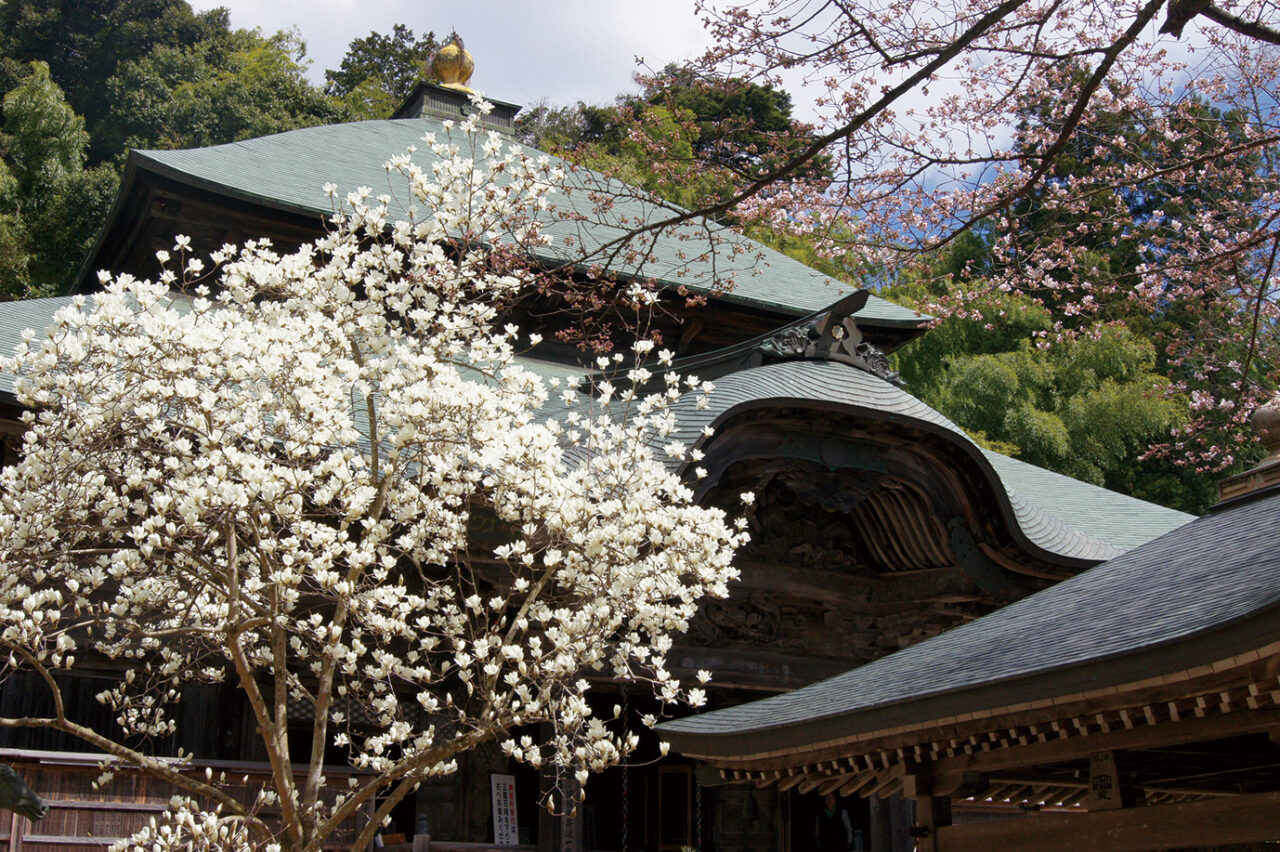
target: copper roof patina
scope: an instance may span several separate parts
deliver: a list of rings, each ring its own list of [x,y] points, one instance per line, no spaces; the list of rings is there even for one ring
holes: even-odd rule
[[[208,192],[286,212],[322,218],[334,212],[332,202],[322,187],[331,181],[344,193],[362,186],[404,197],[403,181],[384,167],[390,158],[417,146],[419,159],[428,156],[421,139],[429,132],[442,139],[448,131],[442,120],[427,114],[420,118],[366,121],[314,127],[199,149],[132,152],[119,197],[124,198],[140,172],[153,173]],[[789,257],[713,222],[698,220],[682,229],[655,233],[643,256],[631,255],[613,267],[620,275],[655,279],[667,287],[686,287],[695,292],[722,291],[721,300],[800,316],[818,310],[857,290],[855,286],[829,277]],[[563,262],[624,237],[637,223],[653,222],[682,211],[644,192],[589,170],[571,168],[557,203],[564,217],[551,216],[548,229],[557,241],[546,249],[549,262]],[[891,327],[913,328],[928,320],[914,311],[873,296],[858,316],[863,323]],[[77,290],[91,288],[95,264],[92,257],[80,274]],[[592,199],[607,196],[604,210]]]

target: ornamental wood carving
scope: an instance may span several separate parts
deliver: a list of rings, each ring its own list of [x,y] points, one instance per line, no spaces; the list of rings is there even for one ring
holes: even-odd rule
[[[772,463],[751,467],[751,483],[745,468],[735,469],[728,479],[734,486],[752,485],[758,498],[748,517],[753,539],[740,554],[742,579],[727,601],[708,601],[695,619],[681,644],[705,648],[786,652],[800,656],[863,663],[910,645],[997,608],[1008,600],[983,590],[957,565],[945,559],[946,533],[918,493],[889,477],[863,477],[855,471],[832,471],[804,465]],[[916,514],[906,520],[924,527],[937,526],[926,532],[937,540],[927,547],[919,545],[921,563],[913,570],[900,570],[878,558],[877,551],[886,547],[907,554],[904,543],[885,544],[881,501],[887,497],[913,503]],[[867,532],[874,529],[884,541],[872,545]],[[875,511],[863,518],[866,506]]]

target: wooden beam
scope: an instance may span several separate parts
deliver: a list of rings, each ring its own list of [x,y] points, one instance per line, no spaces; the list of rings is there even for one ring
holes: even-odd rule
[[[1152,717],[1162,726],[1168,723],[1166,706],[1175,703],[1167,694],[1174,688],[1186,693],[1194,691],[1217,691],[1225,685],[1239,685],[1254,677],[1243,666],[1193,678],[1121,694],[1090,693],[1070,704],[1031,708],[1009,713],[999,712],[990,718],[958,722],[938,720],[931,724],[921,724],[904,733],[900,729],[869,732],[835,740],[824,740],[825,745],[808,750],[802,744],[799,751],[751,751],[744,748],[731,754],[707,754],[690,750],[687,754],[729,767],[748,767],[754,769],[787,768],[855,754],[874,754],[879,765],[879,755],[906,745],[931,740],[940,744],[950,742],[957,752],[994,751],[988,741],[983,748],[978,739],[986,740],[991,727],[1037,724],[1049,739],[1070,739],[1078,734],[1072,719],[1081,713],[1094,714],[1104,705],[1110,711],[1123,707],[1139,707],[1154,701]],[[1268,710],[1232,712],[1230,716],[1244,715],[1256,719],[1255,713],[1271,713],[1277,720],[1262,725],[1261,729],[1280,726],[1280,712],[1274,707]],[[1225,737],[1259,730],[1255,721],[1240,722],[1243,729],[1220,734]],[[1183,720],[1193,717],[1191,700],[1183,698],[1178,706]],[[1099,745],[1088,748],[1086,752],[1114,746]],[[1280,706],[1280,689],[1276,689],[1276,706]],[[1216,714],[1206,714],[1205,719],[1213,720]],[[951,760],[965,760],[957,753]],[[829,736],[839,736],[838,730],[832,730]],[[1102,736],[1099,731],[1091,731],[1091,736]],[[1072,754],[1065,759],[1075,759],[1079,755]]]
[[[791,776],[782,778],[778,783],[778,787],[780,791],[785,791],[797,786],[806,780],[806,775],[799,773]]]
[[[860,790],[875,781],[877,775],[873,772],[868,772],[861,775],[855,776],[839,789],[839,795],[844,796],[849,796]]]
[[[818,788],[825,783],[831,780],[829,776],[819,775],[806,775],[803,781],[798,785],[797,789],[800,794],[806,794]]]
[[[829,793],[834,792],[849,782],[853,776],[842,774],[825,779],[818,787],[817,791],[820,796],[824,796]]]
[[[883,798],[888,798],[901,793],[902,785],[900,776],[895,776],[889,785],[877,791],[875,795],[879,796]]]
[[[1064,807],[1073,807],[1079,805],[1083,805],[1088,797],[1088,791],[1078,791],[1064,796],[1060,801],[1060,805]]]
[[[947,777],[969,771],[990,772],[1084,759],[1097,751],[1141,749],[1190,743],[1268,731],[1280,727],[1280,710],[1271,709],[1260,711],[1242,711],[1224,715],[1201,718],[1186,717],[1180,722],[1168,722],[1154,726],[1114,730],[1107,734],[1096,732],[1091,734],[1009,747],[952,758],[940,758],[934,765],[934,781],[948,783]]]
[[[1076,852],[1085,848],[1094,852],[1138,852],[1142,850],[1261,842],[1280,839],[1280,791],[1194,802],[1071,815],[1034,815],[1026,819],[943,827],[936,829],[936,852],[972,852],[995,849],[1005,852]]]
[[[887,798],[890,793],[888,792],[889,788],[896,786],[900,779],[900,774],[889,770],[876,774],[874,783],[859,790],[859,795],[865,798],[872,795],[879,795],[883,798]]]

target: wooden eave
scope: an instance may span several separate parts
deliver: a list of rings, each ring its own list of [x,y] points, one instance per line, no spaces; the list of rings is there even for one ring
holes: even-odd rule
[[[713,750],[667,735],[679,752],[712,763],[729,779],[816,789],[842,778],[841,789],[863,791],[875,776],[890,784],[881,793],[889,794],[914,765],[928,763],[936,777],[949,777],[965,771],[1004,772],[1081,759],[1095,752],[1191,743],[1280,729],[1280,607],[1273,607],[1220,631],[1118,659],[1098,661],[1086,667],[982,687],[955,695],[927,696],[901,707],[877,708],[875,712],[819,720],[802,736],[798,729],[739,739],[734,749],[718,737]]]
[[[135,151],[130,151],[118,196],[92,248],[68,290],[72,294],[93,292],[98,286],[98,270],[151,277],[160,270],[154,254],[158,249],[172,250],[172,237],[179,233],[191,236],[199,251],[213,251],[226,242],[240,243],[249,238],[268,237],[284,250],[315,238],[320,232],[321,223],[312,212],[293,209],[286,205],[271,204],[268,199],[240,198],[211,185],[146,160]]]
[[[1099,751],[1120,751],[1203,742],[1280,729],[1280,687],[1274,662],[1280,651],[1280,640],[1255,650],[1136,681],[936,718],[925,722],[870,729],[843,739],[731,756],[699,754],[695,747],[680,748],[685,755],[710,761],[727,779],[823,792],[892,794],[901,791],[903,779],[926,764],[939,790],[953,788],[966,771],[1014,779],[1029,769],[1083,759]],[[1165,791],[1173,802],[1207,793],[1188,789],[1177,793]]]
[[[904,460],[917,459],[917,467],[928,466],[934,487],[955,501],[957,513],[962,512],[984,556],[1004,571],[1039,579],[1060,580],[1098,563],[1100,559],[1075,557],[1052,552],[1031,540],[1018,522],[1010,497],[990,463],[971,441],[951,430],[934,423],[862,406],[781,397],[735,406],[713,421],[714,436],[695,445],[707,455],[701,462],[686,462],[682,470],[687,476],[696,464],[710,473],[696,484],[698,500],[718,484],[721,476],[733,463],[768,452],[758,445],[768,440],[766,420],[797,419],[808,412],[831,420],[828,442],[855,445],[861,441]],[[937,536],[920,527],[909,507],[886,504],[883,514],[886,531],[899,538],[910,536],[930,548]],[[919,470],[915,478],[923,484],[927,474]],[[811,433],[809,440],[816,443],[824,436]]]
[[[903,796],[915,800],[915,828],[921,852],[1002,849],[1012,852],[1120,852],[1280,840],[1280,773],[1275,770],[1280,728],[1280,641],[1273,641],[1249,652],[1121,684],[936,719],[900,729],[871,730],[844,744],[732,761],[712,759],[727,780],[821,794]],[[1124,803],[1095,809],[1089,766],[1099,757],[1122,768]],[[1024,818],[951,824],[951,812],[1002,812]]]

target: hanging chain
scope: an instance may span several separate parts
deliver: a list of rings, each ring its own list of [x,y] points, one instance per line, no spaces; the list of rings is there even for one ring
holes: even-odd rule
[[[622,776],[621,787],[622,791],[621,814],[622,827],[621,844],[621,852],[628,852],[629,812],[629,761],[625,758],[622,765]],[[624,691],[621,714],[624,732],[627,728],[628,722],[628,702],[626,693]]]
[[[702,785],[699,783],[695,771],[694,780],[694,786],[695,800],[694,804],[695,814],[695,852],[701,852],[703,840],[702,811]]]

